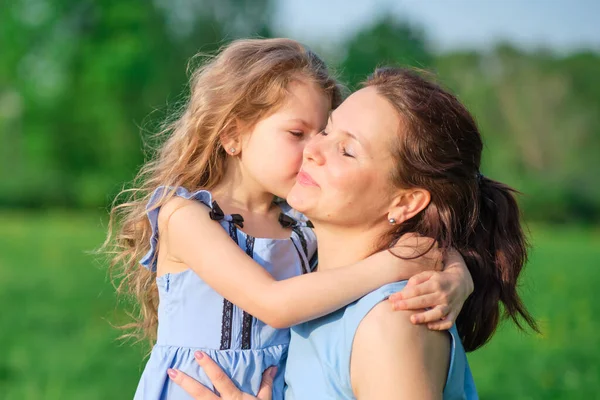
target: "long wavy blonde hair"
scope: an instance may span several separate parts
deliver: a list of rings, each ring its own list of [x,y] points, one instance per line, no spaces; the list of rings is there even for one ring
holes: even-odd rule
[[[162,142],[134,179],[131,189],[123,190],[115,200],[111,211],[107,237],[102,249],[110,257],[110,274],[118,293],[134,299],[137,307],[131,314],[134,321],[119,327],[126,331],[123,337],[148,338],[151,343],[155,340],[157,323],[158,292],[156,284],[156,273],[141,266],[138,261],[150,248],[151,229],[147,214],[146,206],[154,190],[160,186],[183,187],[191,191],[201,188],[210,190],[223,179],[227,154],[220,143],[223,136],[236,134],[236,123],[251,126],[277,109],[283,103],[288,85],[294,79],[303,79],[318,85],[331,100],[331,107],[335,109],[342,99],[340,88],[320,58],[298,42],[288,39],[246,39],[232,42],[215,56],[206,58],[204,63],[191,73],[189,99],[176,117],[167,122],[157,136]],[[167,192],[153,207],[159,207],[172,196],[173,192]]]

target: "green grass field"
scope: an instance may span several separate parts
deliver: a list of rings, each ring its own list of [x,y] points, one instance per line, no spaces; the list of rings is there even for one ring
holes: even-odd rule
[[[103,239],[102,217],[72,213],[24,214],[4,212],[0,214],[0,368],[0,399],[13,400],[44,399],[126,399],[132,397],[143,365],[146,347],[117,342],[118,332],[109,323],[123,319],[123,312],[117,307],[113,289],[102,266],[85,252],[98,246]],[[600,392],[600,321],[600,303],[596,295],[600,286],[600,232],[582,228],[556,227],[532,229],[533,250],[522,288],[526,302],[540,323],[544,335],[525,335],[506,323],[487,346],[469,356],[481,399],[597,399]]]

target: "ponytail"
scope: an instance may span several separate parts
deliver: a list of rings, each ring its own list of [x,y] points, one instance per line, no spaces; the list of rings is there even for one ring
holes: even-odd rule
[[[467,351],[472,351],[482,346],[491,338],[501,319],[511,318],[520,329],[524,329],[523,321],[535,331],[539,332],[536,322],[525,307],[517,291],[517,280],[526,261],[528,244],[520,222],[520,214],[515,197],[516,191],[508,186],[478,174],[479,200],[475,212],[478,216],[463,249],[462,253],[471,273],[474,283],[474,291],[466,302],[457,320],[457,327]]]

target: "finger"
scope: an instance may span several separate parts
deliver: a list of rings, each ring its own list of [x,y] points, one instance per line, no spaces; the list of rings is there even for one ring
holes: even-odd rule
[[[456,319],[460,310],[456,311],[455,311],[451,309],[450,310],[447,314],[442,320],[450,324],[450,326],[456,323]],[[431,323],[436,323],[435,321]]]
[[[202,368],[212,383],[215,388],[221,395],[221,397],[234,396],[239,396],[242,394],[229,377],[209,356],[202,352],[196,351],[194,354],[197,362]]]
[[[454,323],[445,319],[444,320],[433,322],[427,324],[428,329],[433,330],[439,330],[437,331],[443,330],[447,330],[451,328],[453,324]]]
[[[411,315],[410,321],[414,324],[420,324],[438,322],[448,314],[450,310],[448,306],[437,306],[432,309],[419,313]]]
[[[405,287],[399,292],[397,292],[389,296],[389,300],[393,302],[417,296],[426,293],[422,292],[423,288],[417,286],[427,281],[431,278],[435,272],[433,271],[425,271],[415,275],[409,279]]]
[[[420,310],[434,307],[441,304],[439,297],[435,294],[428,294],[420,296],[393,302],[391,307],[395,310]]]
[[[420,296],[432,294],[440,295],[441,290],[439,282],[431,280],[431,278],[423,282],[415,285],[407,286],[399,292],[391,295],[390,298],[392,301],[405,300]],[[439,304],[439,303],[432,304],[431,306]]]
[[[272,400],[273,382],[274,378],[277,372],[277,367],[274,366],[267,369],[263,374],[261,385],[257,394],[257,398],[261,400]]]
[[[174,382],[190,395],[193,399],[198,400],[207,400],[220,399],[212,391],[205,387],[198,381],[190,377],[186,374],[178,370],[172,369],[168,369],[167,373],[172,381]]]

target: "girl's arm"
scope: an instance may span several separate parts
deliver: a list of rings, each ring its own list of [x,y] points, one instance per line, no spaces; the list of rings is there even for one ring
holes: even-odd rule
[[[450,350],[450,342],[448,333],[432,331],[421,325],[413,325],[410,321],[410,311],[393,312],[385,303],[380,303],[370,311],[361,322],[354,338],[351,355],[350,370],[352,388],[357,400],[414,399],[441,399],[446,380]]]
[[[412,260],[399,259],[388,252],[380,252],[358,263],[345,267],[303,275],[278,282],[265,270],[236,245],[221,226],[210,219],[207,207],[197,202],[180,198],[173,198],[163,205],[159,214],[159,228],[162,240],[166,240],[167,256],[188,266],[210,286],[225,298],[274,328],[288,327],[332,312],[387,283],[405,279],[419,272],[436,267],[432,256]]]

